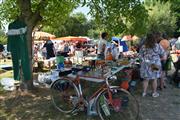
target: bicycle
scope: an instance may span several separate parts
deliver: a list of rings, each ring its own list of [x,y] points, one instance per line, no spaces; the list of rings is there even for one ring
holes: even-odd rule
[[[94,78],[88,78],[81,76],[77,74],[74,75],[74,79],[72,76],[72,73],[61,73],[65,76],[59,78],[51,84],[51,99],[53,104],[60,112],[67,113],[73,113],[77,111],[87,111],[87,113],[89,113],[89,109],[94,108],[92,109],[94,110],[90,111],[90,115],[99,116],[101,120],[112,119],[116,119],[116,118],[124,120],[137,120],[139,116],[139,105],[135,97],[130,93],[126,90],[121,88],[118,86],[111,86],[109,82],[109,81],[113,81],[117,79],[115,75],[117,73],[126,67],[122,67],[111,68],[114,70],[106,73],[104,79]],[[87,80],[94,79],[98,80],[100,81],[105,83],[95,92],[87,99],[85,97],[83,93],[83,89],[82,88],[80,79],[89,79]]]

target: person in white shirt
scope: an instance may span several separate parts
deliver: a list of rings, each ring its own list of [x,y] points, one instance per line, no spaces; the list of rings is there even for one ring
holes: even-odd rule
[[[119,48],[118,41],[112,41],[112,48],[111,46],[112,51],[112,55],[114,60],[117,60],[119,58],[120,52]]]
[[[103,32],[101,35],[101,38],[98,42],[98,51],[97,49],[98,58],[103,59],[105,59],[105,52],[107,44],[108,34],[107,32]]]

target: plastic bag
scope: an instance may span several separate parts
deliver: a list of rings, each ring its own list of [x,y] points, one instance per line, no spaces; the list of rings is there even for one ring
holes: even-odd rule
[[[4,86],[3,89],[9,91],[13,91],[15,89],[15,85],[14,87],[15,80],[11,78],[2,78],[1,82],[0,80],[2,86],[3,85]]]

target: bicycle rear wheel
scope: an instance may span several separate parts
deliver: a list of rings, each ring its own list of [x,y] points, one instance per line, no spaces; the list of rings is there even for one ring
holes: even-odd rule
[[[72,81],[68,79],[62,78],[63,79],[59,79],[54,82],[51,87],[51,98],[52,102],[55,107],[56,108],[60,111],[65,113],[69,113],[73,111],[76,107],[79,99],[79,94],[78,90],[76,86]]]
[[[101,119],[102,120],[113,120],[117,119],[122,120],[137,120],[139,115],[139,106],[137,101],[136,98],[127,91],[118,87],[113,87],[112,89],[111,87],[112,99],[112,103],[110,103],[110,102],[107,89],[100,93],[97,97],[96,106],[97,104],[97,110],[98,114]]]

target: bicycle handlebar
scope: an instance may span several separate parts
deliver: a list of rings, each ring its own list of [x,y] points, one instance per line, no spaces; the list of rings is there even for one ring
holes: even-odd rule
[[[117,69],[113,71],[111,71],[109,72],[104,75],[105,77],[106,75],[106,79],[107,79],[113,75],[114,75],[125,68],[127,68],[131,66],[131,62],[129,65],[125,66],[115,67],[110,68],[113,69]]]

